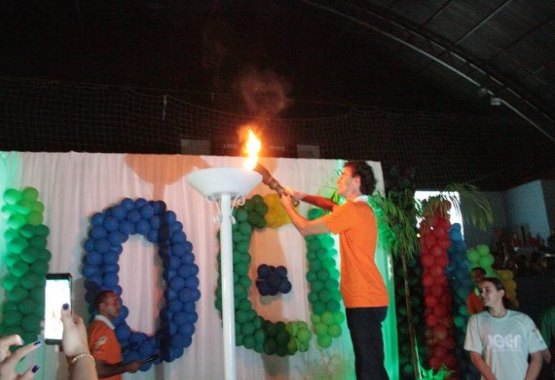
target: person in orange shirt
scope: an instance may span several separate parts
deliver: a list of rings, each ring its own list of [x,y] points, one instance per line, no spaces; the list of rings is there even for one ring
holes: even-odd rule
[[[471,276],[474,286],[468,295],[466,301],[468,315],[476,314],[484,310],[485,307],[483,301],[482,297],[476,293],[477,289],[479,293],[478,287],[480,283],[486,276],[486,271],[480,267],[476,267],[471,270]]]
[[[355,372],[358,380],[369,379],[375,380],[388,379],[384,364],[384,353],[381,326],[387,312],[388,296],[384,281],[375,263],[375,258],[377,239],[377,222],[373,211],[368,202],[368,196],[374,192],[376,181],[371,167],[365,161],[350,161],[345,164],[341,175],[337,181],[339,195],[346,199],[346,203],[338,206],[326,198],[298,193],[281,194],[281,202],[295,227],[303,236],[320,234],[332,232],[340,235],[341,273],[340,288],[346,309],[346,316],[355,355]],[[329,214],[314,220],[308,220],[297,213],[292,204],[292,197],[333,211]]]
[[[118,317],[121,309],[121,301],[117,294],[112,291],[103,291],[96,296],[95,305],[98,312],[88,329],[88,339],[89,349],[95,360],[97,372],[100,379],[115,380],[122,380],[121,374],[127,372],[135,373],[143,364],[141,361],[134,361],[127,363],[123,363],[122,358],[121,347],[114,331],[114,326],[111,321]]]

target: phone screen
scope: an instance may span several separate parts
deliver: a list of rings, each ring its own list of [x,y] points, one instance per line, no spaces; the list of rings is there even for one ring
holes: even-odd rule
[[[44,339],[47,344],[57,344],[61,343],[63,330],[63,326],[61,320],[61,312],[63,304],[67,303],[71,307],[72,295],[71,282],[71,274],[67,273],[50,273],[46,275],[45,300],[44,329]]]

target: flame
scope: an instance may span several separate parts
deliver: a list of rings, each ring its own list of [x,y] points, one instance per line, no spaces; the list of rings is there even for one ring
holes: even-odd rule
[[[248,137],[244,147],[244,151],[247,155],[247,158],[245,159],[244,166],[246,169],[253,170],[257,163],[258,158],[258,154],[261,149],[261,141],[257,137],[253,131],[250,128],[248,132]]]

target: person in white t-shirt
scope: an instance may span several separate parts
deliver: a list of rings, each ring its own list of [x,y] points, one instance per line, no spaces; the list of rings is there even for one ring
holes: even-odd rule
[[[530,317],[523,313],[507,309],[504,304],[505,290],[503,285],[499,279],[486,276],[479,286],[486,310],[470,317],[467,327],[464,349],[469,351],[471,360],[482,375],[481,379],[492,380],[533,380],[537,378],[540,372],[542,364],[542,353],[547,347],[539,331]]]

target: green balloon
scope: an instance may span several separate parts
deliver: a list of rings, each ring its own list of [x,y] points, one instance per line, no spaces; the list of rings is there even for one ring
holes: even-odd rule
[[[331,337],[335,338],[340,336],[342,332],[341,326],[337,324],[331,324],[328,329],[328,333]]]
[[[11,268],[16,263],[19,261],[20,261],[20,259],[19,255],[10,253],[8,253],[4,258],[4,260],[7,266]]]
[[[12,252],[16,254],[20,254],[24,249],[28,247],[28,243],[25,239],[21,238],[17,238],[10,241],[7,245],[8,251]]]
[[[313,313],[316,314],[320,315],[323,314],[326,308],[324,303],[320,301],[317,301],[312,304]]]
[[[276,353],[278,348],[278,345],[275,339],[273,338],[268,338],[265,343],[264,348],[264,352],[269,355],[272,355]]]
[[[42,286],[40,287],[35,287],[29,290],[29,296],[30,298],[38,303],[40,303],[44,302],[44,287]],[[39,278],[39,282],[40,284],[40,280]]]
[[[46,261],[40,260],[36,260],[31,266],[31,271],[39,275],[39,276],[43,276],[47,273],[48,269],[48,265]]]
[[[23,328],[24,331],[31,332],[31,333],[40,331],[40,326],[41,318],[35,315],[30,314],[32,315],[27,315],[23,317],[21,324]]]
[[[12,311],[6,312],[4,313],[2,323],[7,326],[16,326],[20,324],[23,317],[23,316],[20,311],[16,311],[10,310]]]
[[[37,260],[41,260],[47,262],[49,262],[52,256],[52,255],[49,250],[44,248],[45,249],[38,249],[38,251]]]
[[[255,339],[257,343],[264,343],[266,339],[266,333],[263,328],[258,328],[260,329],[257,329],[254,335]]]
[[[6,242],[9,242],[17,238],[21,238],[23,236],[20,234],[20,230],[9,229],[8,228],[4,234]]]
[[[247,336],[252,336],[256,330],[254,324],[251,322],[247,322],[242,325],[242,333]],[[254,341],[253,344],[254,346]]]
[[[34,248],[39,249],[43,249],[45,248],[47,243],[46,238],[39,236],[35,236],[29,240],[29,245]]]
[[[10,205],[14,205],[15,204],[22,198],[22,193],[15,189],[8,189],[3,193],[3,198],[6,203]]]
[[[466,255],[468,259],[471,263],[475,263],[479,260],[479,256],[480,256],[477,250],[475,249],[468,249]]]
[[[322,336],[326,334],[327,334],[327,326],[323,323],[318,323],[313,326],[314,333],[318,336]]]
[[[329,302],[330,301],[332,296],[329,290],[328,290],[324,288],[318,293],[319,297],[319,300],[325,303]]]
[[[32,204],[30,201],[22,199],[15,206],[14,204],[14,208],[16,211],[18,213],[25,216],[29,214],[32,210]]]
[[[19,214],[12,214],[9,218],[7,223],[9,228],[15,229],[19,229],[24,225],[26,224],[26,220],[25,217]]]
[[[23,287],[27,289],[31,290],[36,286],[40,285],[41,279],[41,277],[37,274],[31,271],[30,271],[21,277],[20,282],[22,286]]]
[[[12,291],[7,294],[7,298],[12,301],[17,302],[18,302],[28,297],[29,293],[28,290],[27,290],[20,286],[17,286],[12,289]]]
[[[30,238],[34,236],[36,232],[35,231],[35,227],[29,224],[26,224],[19,229],[21,235],[26,238]]]
[[[321,317],[322,323],[327,324],[325,325],[330,325],[334,323],[334,317],[332,312],[328,311],[327,311],[323,313]]]
[[[39,213],[43,213],[45,209],[45,207],[43,203],[39,201],[36,201],[32,203],[32,211],[38,212]]]
[[[305,327],[301,327],[298,332],[297,337],[297,339],[301,342],[307,343],[311,340],[312,336],[312,334],[309,329]]]
[[[19,285],[19,280],[17,277],[10,273],[8,273],[2,280],[2,285],[5,290],[5,291],[10,292],[17,286]]]
[[[345,316],[343,312],[337,311],[338,312],[334,312],[334,322],[337,324],[341,324],[345,320]]]
[[[235,265],[234,266],[234,272],[241,276],[243,276],[247,275],[248,271],[248,265],[244,263],[239,263]]]
[[[329,277],[330,279],[330,273],[327,269],[323,268],[319,270],[318,270],[317,274],[317,278],[321,281],[326,281]]]
[[[50,231],[48,226],[44,225],[45,224],[41,224],[35,227],[34,226],[35,234],[42,237],[46,237],[48,236]]]
[[[321,335],[323,336],[318,336],[317,339],[318,345],[323,348],[329,348],[331,345],[332,341],[331,336],[327,335]]]
[[[22,192],[22,197],[24,200],[33,201],[37,200],[39,194],[38,190],[32,187],[26,187]]]
[[[288,353],[291,355],[295,354],[297,351],[297,341],[294,339],[292,339],[288,342],[287,347]]]
[[[28,223],[34,226],[37,226],[43,223],[43,214],[36,211],[32,211],[27,217],[27,219]]]
[[[30,268],[28,264],[21,260],[19,260],[12,266],[11,271],[15,276],[20,278],[29,271]]]
[[[21,252],[20,256],[23,261],[29,264],[31,264],[35,261],[37,260],[39,252],[34,248],[30,247],[27,247]]]
[[[31,314],[36,311],[37,306],[36,302],[29,298],[25,299],[24,299],[19,303],[18,307],[22,314],[26,315]]]

